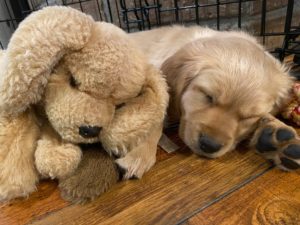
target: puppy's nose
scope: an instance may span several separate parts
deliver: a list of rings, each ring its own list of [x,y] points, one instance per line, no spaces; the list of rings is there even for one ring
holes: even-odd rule
[[[99,134],[102,128],[97,126],[80,126],[79,129],[79,133],[82,137],[87,138],[97,137]]]
[[[199,138],[199,146],[202,151],[206,153],[214,153],[218,151],[219,151],[222,146],[222,145],[212,138],[206,135],[201,135]]]

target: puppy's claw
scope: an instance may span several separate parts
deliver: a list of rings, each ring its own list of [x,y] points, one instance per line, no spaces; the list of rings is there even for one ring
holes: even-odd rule
[[[146,160],[142,158],[134,158],[129,155],[126,155],[125,157],[118,159],[115,161],[118,166],[121,170],[123,174],[123,180],[132,179],[130,178],[138,179],[142,178],[143,174],[149,170],[154,164],[155,163],[155,159],[151,160],[148,159]]]
[[[127,147],[123,144],[122,143],[122,147],[121,147],[123,155],[126,155],[128,151],[127,152]]]

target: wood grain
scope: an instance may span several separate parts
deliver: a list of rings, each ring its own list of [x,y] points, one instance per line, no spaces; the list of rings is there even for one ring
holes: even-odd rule
[[[34,218],[31,224],[88,224],[86,225],[98,224],[175,224],[190,215],[196,210],[210,204],[217,198],[235,189],[236,186],[248,181],[259,174],[267,170],[269,166],[262,158],[256,155],[251,151],[237,151],[230,153],[219,159],[211,160],[200,158],[190,153],[189,149],[185,148],[172,156],[172,157],[160,162],[141,180],[133,180],[119,183],[108,192],[92,203],[83,206],[77,205],[71,205],[53,213]]]
[[[188,220],[185,225],[231,225],[251,225],[255,224],[270,225],[276,224],[281,225],[300,225],[300,173],[288,173],[273,169],[257,179],[216,204],[204,210]]]

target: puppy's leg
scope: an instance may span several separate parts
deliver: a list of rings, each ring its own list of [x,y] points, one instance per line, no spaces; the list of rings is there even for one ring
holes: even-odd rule
[[[36,122],[36,119],[32,111],[28,110],[16,118],[10,118],[1,116],[0,121],[0,201],[10,200],[14,198],[27,196],[36,189],[36,184],[38,181],[38,174],[34,165],[34,152],[36,148],[36,145],[39,134],[39,128]]]
[[[146,172],[155,164],[156,158],[157,145],[162,133],[162,128],[161,126],[152,129],[145,141],[141,143],[136,147],[129,152],[122,158],[117,159],[116,162],[121,170],[124,174],[122,179],[128,179],[133,177],[137,178],[141,178],[145,172]]]
[[[167,84],[161,73],[151,66],[147,66],[145,80],[143,87],[138,96],[127,101],[124,106],[115,111],[114,117],[109,126],[103,128],[100,134],[100,139],[105,150],[109,153],[124,157],[127,153],[138,146],[140,140],[143,140],[149,136],[149,131],[163,122],[169,98],[167,90]]]
[[[87,149],[83,151],[82,161],[80,163],[78,167],[73,174],[67,177],[59,179],[59,188],[60,188],[62,197],[66,200],[76,203],[85,203],[92,200],[96,198],[109,189],[113,185],[118,181],[119,175],[117,167],[114,162],[114,158],[110,157],[103,149],[99,148],[93,148],[91,149]]]
[[[258,153],[262,155],[266,158],[271,160],[280,168],[287,171],[294,170],[300,168],[300,140],[295,130],[291,127],[285,124],[270,114],[262,118],[257,128],[251,141],[252,146],[254,146]]]
[[[35,161],[36,167],[39,172],[43,177],[47,178],[49,177],[53,179],[56,178],[61,178],[69,175],[75,171],[78,166],[80,162],[82,153],[79,147],[70,143],[61,143],[59,136],[55,132],[50,126],[44,126],[41,139],[37,142],[37,148],[35,152]]]

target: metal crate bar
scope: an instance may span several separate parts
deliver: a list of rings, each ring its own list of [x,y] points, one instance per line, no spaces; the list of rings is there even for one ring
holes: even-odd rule
[[[151,29],[163,25],[176,23],[203,24],[204,21],[209,20],[218,30],[223,29],[223,21],[227,18],[222,8],[233,5],[236,9],[236,13],[232,15],[230,13],[231,18],[237,18],[236,24],[238,28],[243,29],[243,16],[245,4],[252,2],[261,2],[259,34],[262,38],[262,42],[265,44],[268,37],[273,36],[284,36],[284,40],[280,48],[276,48],[276,52],[279,54],[281,60],[287,54],[299,54],[295,50],[290,48],[291,44],[296,45],[300,44],[294,39],[300,35],[300,28],[292,26],[293,10],[295,4],[295,0],[288,0],[286,7],[285,23],[282,31],[270,32],[267,31],[267,4],[272,0],[218,0],[206,2],[199,0],[191,1],[183,5],[181,0],[120,0],[116,1],[108,0],[61,0],[62,4],[67,6],[74,7],[89,14],[86,8],[89,3],[94,4],[97,12],[97,20],[105,21],[113,23],[117,25],[128,32],[133,32],[139,30]],[[0,18],[0,24],[6,24],[15,30],[20,21],[33,11],[37,10],[41,7],[35,4],[37,0],[20,0],[12,1],[4,0],[4,4],[7,12],[7,18]],[[203,9],[211,9],[215,10],[211,18],[206,18],[203,13]],[[38,0],[45,5],[53,5],[54,0]],[[186,12],[194,15],[189,18],[184,16]],[[0,47],[3,48],[3,41],[0,40]]]

